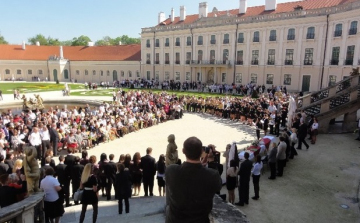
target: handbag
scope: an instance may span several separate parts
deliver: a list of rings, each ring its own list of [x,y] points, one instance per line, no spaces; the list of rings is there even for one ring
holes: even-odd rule
[[[74,201],[76,201],[77,202],[82,200],[83,192],[83,190],[78,189],[74,194]]]

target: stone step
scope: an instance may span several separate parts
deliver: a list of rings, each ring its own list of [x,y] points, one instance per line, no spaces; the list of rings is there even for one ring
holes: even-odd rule
[[[165,222],[164,208],[165,210],[165,197],[138,197],[136,198],[132,198],[129,200],[130,206],[130,213],[126,214],[124,204],[123,207],[123,214],[118,214],[118,203],[116,200],[106,201],[99,201],[98,205],[99,205],[98,215],[97,222],[106,223],[121,221],[122,222],[134,222],[138,223],[147,222]],[[79,222],[82,205],[77,205],[65,208],[65,213],[60,222],[75,223]],[[84,223],[85,222],[92,222],[92,206],[88,205]]]

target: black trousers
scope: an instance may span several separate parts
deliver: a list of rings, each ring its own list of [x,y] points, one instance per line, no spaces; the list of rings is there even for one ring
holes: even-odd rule
[[[290,154],[289,158],[292,159],[293,159],[295,155],[299,155],[298,154],[295,148],[295,143],[292,143],[291,148]]]
[[[154,178],[150,179],[143,178],[143,182],[144,188],[145,196],[148,196],[150,194],[151,197],[153,194]]]
[[[270,178],[271,178],[275,179],[276,177],[276,162],[269,162],[269,165],[271,173]]]
[[[277,162],[278,166],[278,174],[276,175],[280,176],[283,176],[283,171],[286,161],[286,159],[282,160],[278,160]]]
[[[260,135],[260,130],[256,129],[257,140],[258,139],[259,141]]]
[[[97,219],[98,211],[98,203],[94,203],[93,205],[92,203],[93,209],[93,223],[95,223]],[[82,204],[82,209],[80,217],[80,223],[83,223],[85,218],[86,208],[87,210],[87,204]]]
[[[77,191],[80,186],[80,181],[73,181],[72,179],[72,197],[74,197],[74,193]],[[76,201],[73,203],[77,204],[80,202]]]
[[[242,179],[242,181],[240,176],[239,185],[239,189],[238,187],[239,193],[239,203],[241,204],[248,203],[249,199],[249,185],[250,179]]]
[[[305,140],[306,136],[304,137],[299,137],[298,146],[297,148],[300,149],[302,149],[302,144],[303,142],[306,147],[310,147],[309,146]]]
[[[43,158],[41,157],[45,157],[43,153],[42,154],[41,145],[37,145],[35,146],[34,146],[37,152],[37,158],[40,160]]]
[[[274,134],[278,136],[279,136],[280,130],[280,124],[276,124],[275,127],[275,133]]]
[[[259,198],[259,187],[260,175],[252,175],[253,181],[254,190],[255,194],[255,198]]]
[[[269,125],[270,129],[270,133],[268,133],[274,135],[274,125]]]
[[[42,156],[45,157],[45,154],[46,150],[51,148],[50,144],[50,140],[42,140]]]
[[[111,191],[113,185],[115,189],[114,181],[113,183],[112,180],[108,180],[108,182],[105,187],[107,200],[111,200]]]
[[[129,203],[129,198],[123,198],[121,195],[118,202],[118,210],[119,214],[122,214],[123,210],[123,199],[125,203],[125,212],[128,213],[129,213],[129,208],[130,210]]]
[[[58,143],[57,140],[53,140],[55,141],[51,142],[53,150],[53,155],[56,156],[58,155],[58,150],[57,152],[58,147]]]

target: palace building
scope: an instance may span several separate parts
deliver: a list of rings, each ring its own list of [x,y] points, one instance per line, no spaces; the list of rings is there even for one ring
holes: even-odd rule
[[[265,5],[251,7],[247,7],[247,0],[239,0],[239,8],[225,11],[219,11],[214,7],[210,12],[206,2],[199,3],[199,14],[187,15],[185,6],[180,6],[180,15],[176,16],[173,8],[168,18],[161,11],[158,16],[158,22],[156,26],[142,29],[141,42],[142,75],[148,79],[184,81],[200,81],[204,83],[234,84],[247,84],[251,82],[267,86],[276,85],[286,86],[290,90],[315,91],[339,81],[348,76],[353,67],[360,65],[360,35],[358,30],[360,18],[360,0],[307,0],[277,4],[276,0],[264,0]]]

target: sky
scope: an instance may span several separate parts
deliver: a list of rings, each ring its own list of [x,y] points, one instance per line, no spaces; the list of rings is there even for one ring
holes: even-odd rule
[[[11,44],[19,44],[38,34],[42,34],[46,37],[58,38],[61,41],[69,40],[80,35],[87,35],[94,42],[106,36],[114,38],[123,35],[127,35],[131,37],[140,37],[141,28],[156,26],[158,19],[158,12],[164,12],[168,16],[171,12],[171,8],[174,8],[175,16],[179,16],[181,4],[185,6],[187,15],[198,13],[198,5],[205,0],[194,1],[194,0],[169,1],[151,0],[80,0],[65,0],[57,1],[45,0],[41,1],[27,0],[1,0],[0,27],[0,34]],[[234,9],[239,7],[239,0],[207,0],[209,12],[215,7],[219,10],[227,10]],[[256,6],[265,4],[265,0],[248,0],[248,6]],[[277,0],[277,3],[293,1],[295,0]]]

